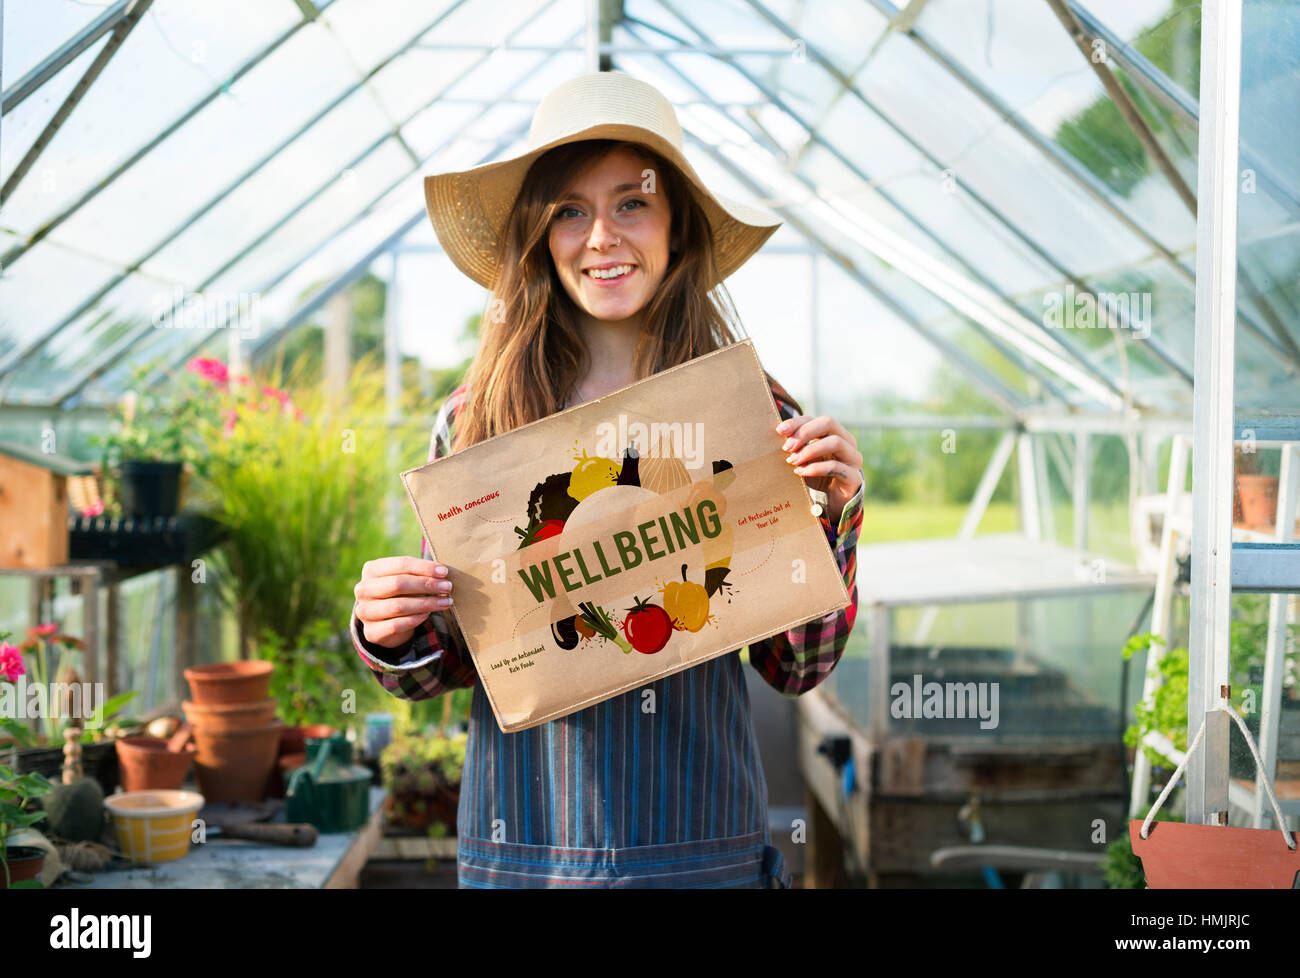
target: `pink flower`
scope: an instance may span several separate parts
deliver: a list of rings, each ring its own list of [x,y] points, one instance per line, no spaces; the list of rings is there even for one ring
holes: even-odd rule
[[[0,642],[0,674],[11,683],[16,682],[26,671],[22,656],[18,649],[7,642]]]
[[[97,500],[96,502],[89,507],[81,510],[81,516],[95,516],[102,515],[104,511],[104,506],[102,501]]]
[[[283,405],[287,405],[290,400],[290,395],[285,391],[277,389],[271,386],[264,386],[262,390],[263,395],[278,400]]]
[[[293,408],[295,420],[301,421],[305,416],[304,412],[299,408],[295,407]]]
[[[233,434],[238,418],[238,411],[232,407],[222,412],[226,420],[223,429],[223,435],[228,438]]]
[[[42,638],[55,633],[58,629],[58,625],[54,623],[45,623],[28,629],[28,635],[34,638]]]
[[[225,386],[229,379],[228,369],[222,361],[214,358],[193,358],[187,366],[187,370],[198,374],[211,382]]]

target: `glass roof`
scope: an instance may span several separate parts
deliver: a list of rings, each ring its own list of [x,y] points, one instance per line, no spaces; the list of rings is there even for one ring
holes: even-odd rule
[[[924,379],[945,359],[967,375],[993,415],[1043,407],[1107,412],[1126,405],[1190,416],[1196,219],[1048,5],[1038,0],[943,0],[897,5],[884,0],[626,0],[611,31],[612,67],[652,82],[676,105],[693,165],[718,192],[775,208],[787,222],[762,253],[728,282],[761,355],[781,359],[804,389],[844,414],[865,414],[886,395],[925,410]],[[178,295],[258,295],[257,335],[245,338],[255,354],[311,320],[303,309],[332,285],[363,274],[393,248],[426,248],[422,261],[445,264],[423,213],[422,174],[473,165],[521,149],[535,103],[559,82],[585,70],[586,2],[572,0],[155,0],[77,100],[77,85],[112,39],[107,32],[127,6],[65,0],[9,0],[3,25],[4,110],[0,157],[0,405],[99,405],[119,395],[137,363],[225,350],[227,331],[174,322]],[[1242,156],[1259,189],[1242,197],[1238,367],[1260,389],[1291,385],[1300,363],[1300,189],[1294,176],[1297,134],[1282,77],[1295,78],[1296,14],[1260,0],[1247,4],[1245,30],[1272,53],[1243,65]],[[1199,5],[1182,0],[1068,0],[1181,182],[1196,187]],[[1092,325],[1049,316],[1084,293],[1124,298]],[[419,322],[402,330],[421,355]]]

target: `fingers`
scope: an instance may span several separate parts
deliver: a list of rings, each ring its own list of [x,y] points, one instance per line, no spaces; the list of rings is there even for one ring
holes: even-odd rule
[[[379,577],[404,574],[446,577],[449,572],[447,567],[434,561],[409,556],[382,557],[363,564],[363,578]]]
[[[821,472],[806,471],[809,463],[827,459],[840,462],[845,469],[857,469],[863,463],[863,458],[854,445],[839,435],[832,434],[815,440],[787,456],[786,461],[796,466],[794,470],[798,475],[810,475],[825,474]]]
[[[781,449],[788,452],[787,461],[796,466],[795,473],[806,476],[827,474],[825,468],[818,470],[807,468],[806,463],[822,459],[839,460],[847,469],[856,469],[862,466],[863,458],[857,449],[855,437],[833,418],[827,415],[812,417],[801,415],[784,421],[776,427],[777,432],[788,435]]]
[[[384,620],[417,615],[421,620],[434,611],[445,611],[453,605],[452,596],[408,596],[392,598],[365,600],[359,600],[356,605],[358,618],[364,622],[378,622]]]
[[[404,595],[422,596],[432,594],[450,594],[454,583],[442,577],[436,577],[401,573],[379,577],[364,577],[354,588],[354,595],[358,600],[396,597]]]
[[[362,632],[365,639],[374,644],[389,648],[404,644],[411,636],[414,631],[428,615],[403,616],[402,617],[375,622],[362,621]]]

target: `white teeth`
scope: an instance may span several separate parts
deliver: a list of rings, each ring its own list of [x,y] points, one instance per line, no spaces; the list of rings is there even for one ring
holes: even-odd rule
[[[607,279],[616,278],[631,271],[634,266],[630,265],[622,265],[604,269],[588,269],[586,273],[591,277],[601,279]]]

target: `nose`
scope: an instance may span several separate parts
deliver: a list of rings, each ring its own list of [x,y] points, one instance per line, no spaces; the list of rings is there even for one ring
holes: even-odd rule
[[[589,245],[593,250],[600,251],[617,246],[619,239],[610,226],[607,218],[598,215],[594,218],[589,236]]]

